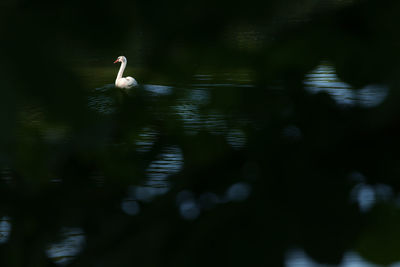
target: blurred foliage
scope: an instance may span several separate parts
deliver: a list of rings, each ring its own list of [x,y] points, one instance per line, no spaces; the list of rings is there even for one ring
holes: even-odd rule
[[[12,229],[8,242],[0,245],[0,266],[55,266],[46,254],[49,243],[59,240],[62,227],[82,227],[86,237],[85,247],[69,266],[284,266],[286,250],[298,246],[319,263],[338,264],[346,251],[355,250],[368,260],[378,264],[388,264],[400,260],[398,238],[399,208],[395,201],[400,187],[399,148],[399,50],[400,2],[386,0],[374,1],[293,1],[192,1],[51,1],[7,0],[0,4],[0,24],[2,59],[0,67],[0,166],[0,215],[11,218]],[[194,74],[205,73],[219,76],[226,72],[247,74],[256,87],[231,86],[210,91],[210,101],[199,110],[205,115],[217,112],[224,115],[228,130],[240,129],[248,139],[245,147],[234,149],[224,137],[206,130],[190,133],[171,110],[186,91],[178,89],[190,85]],[[304,90],[304,76],[326,59],[334,65],[340,78],[356,88],[371,84],[383,84],[391,89],[382,106],[370,108],[338,106],[326,93],[310,94]],[[121,53],[128,55],[142,84],[160,82],[175,87],[171,94],[157,97],[140,88],[130,93],[113,90],[107,94],[113,100],[115,112],[103,115],[88,108],[88,100],[101,85],[90,79],[97,74],[114,78],[109,69],[101,68]],[[137,216],[130,216],[121,211],[121,204],[131,186],[143,184],[149,164],[168,146],[178,146],[184,158],[183,168],[169,178],[172,185],[170,191],[148,202],[142,201]],[[223,203],[203,212],[194,220],[184,220],[179,214],[176,199],[180,192],[190,191],[197,199],[208,191],[222,196],[228,187],[243,181],[251,186],[250,196],[244,201]],[[365,214],[351,198],[351,192],[360,183],[389,185],[394,193]],[[148,128],[156,132],[151,150],[139,153],[134,140],[140,139],[140,130]],[[354,179],[354,173],[362,174],[363,180]],[[285,128],[296,133],[285,137]]]

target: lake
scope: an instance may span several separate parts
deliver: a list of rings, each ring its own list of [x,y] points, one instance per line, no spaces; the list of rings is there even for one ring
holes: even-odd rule
[[[148,105],[164,104],[159,108],[150,107],[150,117],[172,118],[186,136],[195,136],[202,132],[217,136],[229,146],[232,151],[242,151],[248,149],[248,137],[245,128],[256,123],[254,119],[243,117],[232,121],[232,114],[222,112],[209,106],[217,91],[228,95],[231,89],[237,94],[253,90],[257,87],[250,72],[235,72],[203,73],[195,74],[189,84],[157,83],[141,83],[138,76],[140,86],[126,91],[114,87],[113,80],[118,68],[111,65],[111,59],[108,66],[103,64],[84,71],[83,79],[87,81],[87,109],[108,122],[114,120],[123,105],[124,98],[134,98],[136,93],[148,97]],[[143,179],[138,183],[126,184],[126,192],[120,202],[119,210],[129,216],[139,216],[151,202],[172,192],[172,201],[176,202],[175,212],[179,214],[182,220],[193,221],[219,206],[223,208],[230,203],[246,202],[252,193],[257,166],[248,163],[248,170],[250,177],[225,186],[222,191],[207,191],[195,193],[188,188],[174,188],[175,182],[169,178],[180,173],[185,165],[185,157],[180,145],[166,142],[144,167]],[[372,85],[358,91],[339,79],[332,64],[325,61],[304,76],[303,82],[307,93],[311,95],[325,93],[332,99],[339,109],[346,109],[357,107],[366,109],[381,105],[389,93],[389,89],[381,85]],[[72,262],[86,246],[87,238],[84,229],[79,227],[63,227],[60,231],[60,241],[47,243],[46,254],[57,265],[66,265]],[[164,134],[157,123],[150,122],[142,124],[129,139],[115,143],[106,138],[105,144],[117,147],[118,150],[135,149],[139,156],[152,152],[160,136]],[[363,212],[370,210],[376,202],[376,194],[391,194],[390,190],[381,190],[377,187],[367,186],[363,177],[351,192],[351,201],[358,204]],[[288,248],[285,253],[285,266],[291,267],[304,266],[326,266],[317,264],[299,248],[293,249]],[[292,142],[299,142],[303,137],[302,129],[294,124],[289,124],[281,129],[281,135]],[[355,252],[347,251],[340,266],[376,266],[367,262]],[[45,129],[47,138],[50,142],[61,143],[69,138],[65,130],[50,127]],[[7,243],[12,231],[13,217],[4,216],[0,222],[2,243]],[[97,187],[107,186],[107,179],[101,172],[91,174],[91,179]],[[284,90],[277,87],[270,94],[271,98],[287,94]],[[55,178],[51,182],[61,185],[65,182],[61,179]],[[129,69],[129,74],[134,75],[133,69]],[[37,106],[36,113],[41,112]],[[6,172],[2,179],[8,177]]]
[[[0,66],[0,266],[233,266],[399,266],[400,239],[399,176],[400,123],[398,63],[400,56],[398,28],[400,24],[396,11],[400,5],[392,1],[250,1],[236,5],[227,1],[179,2],[157,3],[149,1],[86,2],[34,3],[10,0],[1,4],[2,62]],[[128,63],[124,74],[135,78],[140,85],[130,90],[115,88],[114,83],[120,65],[113,63],[120,54],[126,56]]]

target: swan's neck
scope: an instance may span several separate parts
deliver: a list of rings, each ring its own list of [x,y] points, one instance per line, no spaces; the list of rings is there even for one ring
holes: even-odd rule
[[[127,61],[123,62],[122,62],[118,73],[117,76],[116,80],[120,79],[121,78],[122,78],[123,73],[125,69],[127,62]]]

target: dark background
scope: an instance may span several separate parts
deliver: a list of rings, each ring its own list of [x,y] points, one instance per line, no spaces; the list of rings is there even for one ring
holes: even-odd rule
[[[86,248],[72,261],[71,266],[283,266],[286,250],[299,246],[317,262],[339,264],[345,251],[354,250],[371,263],[384,264],[400,261],[400,210],[396,201],[400,183],[399,141],[400,129],[399,47],[400,5],[399,1],[254,1],[84,1],[73,0],[63,2],[5,0],[0,5],[1,62],[0,69],[0,162],[2,170],[0,188],[0,214],[11,217],[12,229],[9,241],[0,246],[0,266],[54,266],[45,253],[47,244],[58,240],[61,227],[82,227],[86,236]],[[246,69],[253,73],[254,88],[231,88],[213,91],[209,109],[217,110],[232,120],[247,119],[253,122],[242,129],[248,137],[246,147],[235,151],[224,139],[205,131],[189,136],[174,116],[158,116],[154,109],[161,111],[175,101],[174,95],[157,101],[139,90],[133,95],[122,95],[116,115],[105,117],[87,110],[87,100],[90,90],[82,78],[79,67],[96,64],[95,58],[112,61],[121,53],[134,55],[138,49],[128,46],[130,42],[143,43],[140,53],[140,83],[161,79],[168,84],[188,84],[197,71],[235,70]],[[339,78],[357,89],[369,84],[383,84],[390,89],[388,97],[376,108],[340,107],[325,93],[309,94],[304,90],[303,77],[325,59],[334,64]],[[174,185],[168,193],[148,203],[141,203],[141,212],[133,217],[122,213],[120,205],[129,185],[143,182],[147,166],[166,145],[179,145],[184,157],[184,168],[170,178]],[[228,186],[241,180],[250,175],[251,195],[245,201],[225,203],[203,213],[195,220],[183,220],[177,211],[175,199],[178,192],[188,189],[198,196],[205,192],[223,193]],[[359,182],[355,177],[361,176],[365,184],[387,184],[394,193],[380,200],[365,214],[351,198],[351,192]],[[137,153],[133,147],[114,145],[124,143],[132,132],[148,123],[157,126],[158,134],[154,147],[145,155]],[[257,28],[257,41],[255,47],[250,40],[245,41],[245,49],[232,45],[236,30],[242,27]],[[61,141],[47,142],[40,132],[50,125],[67,127],[67,137]],[[294,124],[302,131],[299,138],[282,138],[282,128]],[[99,187],[93,179],[93,173],[101,173],[103,184]],[[37,106],[41,108],[36,116],[31,109]]]

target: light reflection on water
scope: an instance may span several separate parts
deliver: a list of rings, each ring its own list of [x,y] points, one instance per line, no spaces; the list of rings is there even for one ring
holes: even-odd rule
[[[173,87],[169,86],[159,85],[146,84],[142,87],[147,91],[152,93],[155,95],[168,95],[172,93]]]
[[[229,144],[235,149],[241,149],[245,147],[247,141],[245,133],[239,129],[233,129],[228,132],[226,137],[228,144]]]
[[[165,186],[166,178],[170,175],[178,173],[182,169],[184,161],[182,153],[179,147],[175,146],[165,148],[163,152],[159,155],[158,155],[154,161],[150,163],[150,165],[147,169],[146,174],[147,172],[148,182],[153,186]]]
[[[185,97],[177,100],[177,105],[173,107],[174,110],[184,123],[184,128],[190,133],[194,134],[201,130],[206,130],[212,133],[217,134],[221,134],[227,132],[228,128],[227,126],[225,117],[217,111],[212,111],[202,112],[201,109],[202,106],[207,104],[209,100],[210,96],[209,89],[201,87],[194,88],[196,89],[191,89]]]
[[[86,239],[84,231],[80,228],[63,228],[61,231],[62,240],[58,242],[49,245],[48,249],[46,251],[48,257],[52,259],[55,263],[59,265],[64,266],[70,263],[74,258],[76,256],[82,251],[86,243]]]
[[[383,184],[379,184],[371,185],[363,183],[360,183],[353,187],[350,196],[351,201],[357,203],[359,207],[360,211],[364,213],[369,211],[378,202],[384,202],[394,199],[394,194],[392,189],[390,186]]]
[[[205,192],[198,196],[197,196],[192,192],[188,190],[184,190],[178,193],[176,197],[176,203],[178,207],[180,216],[186,220],[193,220],[197,219],[200,215],[202,211],[207,211],[213,208],[219,204],[224,204],[230,202],[241,202],[246,200],[250,196],[252,188],[251,185],[245,182],[238,182],[229,186],[226,190],[225,194],[221,195],[211,192]]]
[[[133,185],[129,188],[127,197],[121,201],[121,207],[124,212],[129,215],[137,215],[140,211],[140,206],[139,201],[144,202],[150,202],[155,198],[168,192],[170,188],[170,183],[168,180],[168,176],[178,173],[182,169],[184,161],[181,150],[176,146],[172,146],[164,149],[162,153],[157,156],[155,160],[151,162],[146,171],[146,181],[141,185]]]
[[[388,94],[389,90],[387,86],[374,84],[368,85],[363,88],[356,90],[346,83],[340,80],[336,73],[335,68],[327,62],[323,62],[308,74],[306,76],[304,82],[306,90],[312,93],[327,92],[339,105],[348,106],[359,106],[367,108],[378,106],[383,102]]]
[[[11,218],[7,216],[4,216],[0,218],[0,244],[6,243],[9,239],[12,224],[11,223]]]
[[[307,255],[303,250],[299,249],[292,249],[287,251],[285,259],[285,266],[288,267],[382,267],[382,266],[374,264],[369,263],[361,258],[356,252],[350,251],[344,254],[342,261],[339,265],[320,264],[316,262]],[[386,267],[400,267],[400,263],[394,263]]]
[[[232,74],[226,73],[224,82],[216,82],[213,75],[203,74],[195,75],[193,83],[186,88],[176,88],[172,86],[145,84],[135,90],[143,89],[154,96],[160,97],[169,96],[176,90],[181,90],[185,92],[169,107],[168,111],[178,116],[188,134],[196,134],[200,131],[206,131],[212,134],[225,136],[228,144],[234,149],[239,150],[245,148],[247,143],[247,136],[240,128],[240,123],[234,127],[228,124],[227,119],[224,115],[215,110],[203,109],[211,100],[211,91],[220,88],[236,87],[241,88],[253,88],[252,83],[247,74],[232,79]],[[140,214],[143,202],[148,202],[170,191],[172,184],[168,181],[169,176],[180,172],[184,165],[184,156],[179,146],[171,146],[165,148],[148,166],[144,183],[140,185],[133,185],[129,188],[126,196],[121,202],[121,211],[131,216]],[[379,86],[370,86],[358,91],[353,91],[349,85],[339,80],[332,65],[322,64],[305,77],[306,90],[312,93],[325,91],[331,95],[339,105],[371,107],[377,106],[383,102],[388,92],[387,88]],[[252,188],[249,183],[239,181],[227,186],[224,194],[220,195],[213,192],[204,192],[198,195],[188,190],[181,191],[176,197],[177,211],[184,220],[195,220],[203,213],[217,206],[230,202],[246,201],[251,195]],[[59,264],[66,264],[83,249],[85,241],[84,233],[78,229],[67,229],[63,231],[64,238],[61,242],[51,245],[47,251],[48,256]],[[116,89],[113,84],[108,84],[95,90],[93,95],[88,98],[88,107],[101,114],[108,115],[112,114],[117,110],[118,106],[114,98],[106,93]],[[360,181],[359,185],[355,187],[350,198],[358,203],[361,211],[366,212],[374,205],[378,197],[387,193],[384,189],[367,185]],[[151,150],[159,133],[149,125],[140,130],[134,141],[138,152],[145,153]],[[313,261],[301,250],[289,250],[286,256],[286,267],[292,267],[313,266],[318,267],[327,265],[319,265]],[[366,262],[355,253],[347,252],[340,266],[346,267],[363,266],[374,266]],[[295,125],[289,125],[281,131],[283,136],[292,140],[302,139],[302,131]],[[257,179],[258,174],[257,164],[249,162],[243,169],[243,178],[248,181]],[[10,223],[3,225],[0,220],[0,233],[7,237],[11,227]]]
[[[138,135],[135,139],[136,149],[136,151],[143,153],[150,151],[155,141],[158,134],[157,131],[156,131],[149,127],[144,127],[146,128],[141,129]]]
[[[395,193],[391,187],[385,184],[368,184],[365,176],[361,173],[357,171],[353,171],[349,176],[350,181],[357,183],[352,189],[349,196],[352,203],[357,203],[359,208],[360,212],[365,213],[374,207],[377,202],[387,202],[392,201],[396,199]]]
[[[145,202],[150,202],[155,198],[168,192],[170,188],[170,183],[168,180],[168,176],[178,173],[183,166],[183,162],[184,162],[182,153],[177,146],[167,147],[154,161],[152,161],[146,171],[146,181],[141,185],[133,185],[129,187],[127,197],[121,201],[121,207],[124,212],[129,215],[135,215],[139,213],[140,209],[140,205],[138,201]]]

